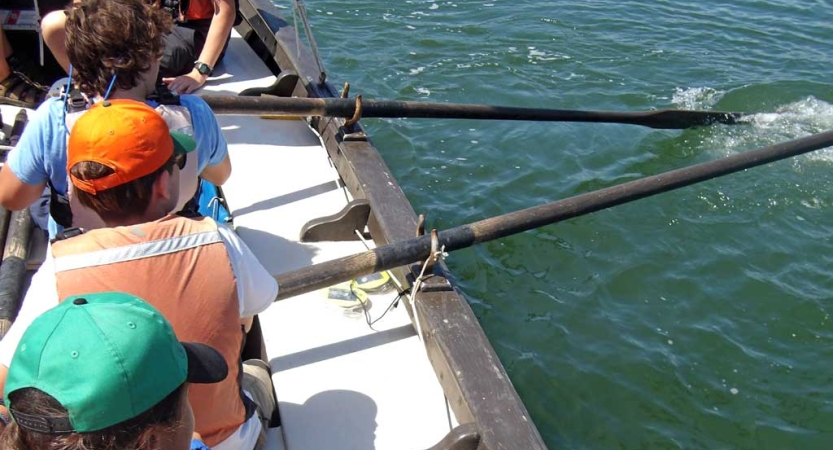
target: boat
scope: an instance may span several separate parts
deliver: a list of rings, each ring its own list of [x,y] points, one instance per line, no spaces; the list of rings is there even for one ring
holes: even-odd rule
[[[338,288],[318,290],[276,302],[258,318],[245,351],[249,356],[266,356],[273,373],[280,417],[274,417],[267,449],[371,448],[384,449],[540,449],[547,448],[477,319],[442,260],[401,266],[386,272],[365,298],[339,301]],[[424,226],[380,154],[361,126],[359,118],[316,117],[274,118],[266,116],[216,114],[228,142],[234,172],[216,199],[228,206],[234,228],[268,270],[275,275],[415,237]],[[225,58],[198,94],[230,96],[261,96],[335,98],[349,95],[329,83],[314,46],[301,42],[299,30],[283,18],[278,7],[268,0],[239,0],[239,24],[234,29]],[[0,20],[8,31],[32,32],[38,10],[0,10]],[[34,232],[23,257],[30,274],[44,258],[46,241],[42,232]],[[7,135],[20,108],[2,105],[1,111]],[[44,56],[42,42],[30,39],[36,49],[28,54]],[[306,25],[302,2],[295,2],[295,8]],[[8,18],[14,16],[18,25],[9,27]]]

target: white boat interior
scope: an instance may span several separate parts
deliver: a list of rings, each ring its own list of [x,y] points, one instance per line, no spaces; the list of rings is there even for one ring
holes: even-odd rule
[[[312,292],[275,303],[260,318],[281,414],[282,438],[275,433],[269,448],[306,449],[332,448],[353,449],[427,448],[439,442],[456,424],[421,342],[404,307],[394,308],[370,329],[363,312],[327,303],[324,292]],[[236,231],[270,272],[276,274],[367,250],[363,241],[299,243],[300,230],[307,221],[339,212],[351,199],[319,138],[304,120],[278,120],[247,116],[217,116],[228,142],[234,173],[223,188],[234,219]],[[235,33],[219,73],[202,88],[207,93],[235,94],[245,88],[269,86],[276,79],[239,35]],[[397,296],[396,288],[381,295],[372,295],[366,309],[373,318],[379,317]]]

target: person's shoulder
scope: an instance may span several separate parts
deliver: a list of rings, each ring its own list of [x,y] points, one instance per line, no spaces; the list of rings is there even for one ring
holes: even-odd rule
[[[16,157],[23,154],[52,154],[65,152],[66,138],[64,122],[65,118],[63,111],[64,99],[53,97],[43,102],[29,118],[28,123],[14,152]]]
[[[35,111],[34,115],[43,119],[52,121],[57,120],[63,120],[64,116],[64,108],[65,102],[63,98],[59,97],[52,97],[45,100]]]
[[[65,101],[63,97],[57,96],[47,98],[38,108],[37,111],[46,110],[52,111],[62,112]]]
[[[210,114],[213,118],[213,114],[207,103],[200,97],[196,95],[192,94],[184,94],[179,96],[180,103],[192,112],[193,115],[196,112],[200,114],[204,114],[205,113]]]

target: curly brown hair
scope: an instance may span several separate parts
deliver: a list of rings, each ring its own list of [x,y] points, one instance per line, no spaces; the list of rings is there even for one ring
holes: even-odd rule
[[[66,9],[66,44],[69,60],[73,67],[74,80],[82,91],[89,94],[104,94],[114,74],[116,76],[115,87],[122,90],[129,90],[136,86],[155,61],[161,58],[164,45],[164,35],[170,32],[173,23],[170,14],[141,0],[85,0]]]

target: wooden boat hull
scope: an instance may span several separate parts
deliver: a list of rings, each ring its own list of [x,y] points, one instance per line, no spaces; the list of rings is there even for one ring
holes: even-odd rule
[[[427,281],[414,308],[407,308],[412,320],[419,322],[430,361],[459,424],[471,424],[480,437],[479,448],[498,449],[541,449],[546,447],[475,315],[462,294],[455,286],[447,267],[441,263],[434,267],[434,276]],[[417,229],[417,215],[380,155],[359,124],[346,128],[344,119],[312,118],[310,125],[319,132],[329,154],[346,186],[354,198],[367,200],[372,208],[367,226],[378,246],[414,237]],[[267,0],[241,0],[240,12],[244,20],[237,30],[270,66],[281,68],[278,77],[287,80],[282,88],[285,94],[300,97],[338,97],[339,93],[329,82],[319,83],[320,72],[310,51],[297,43],[295,30],[280,16],[276,7]],[[418,274],[419,264],[392,271],[402,285],[409,285]]]

